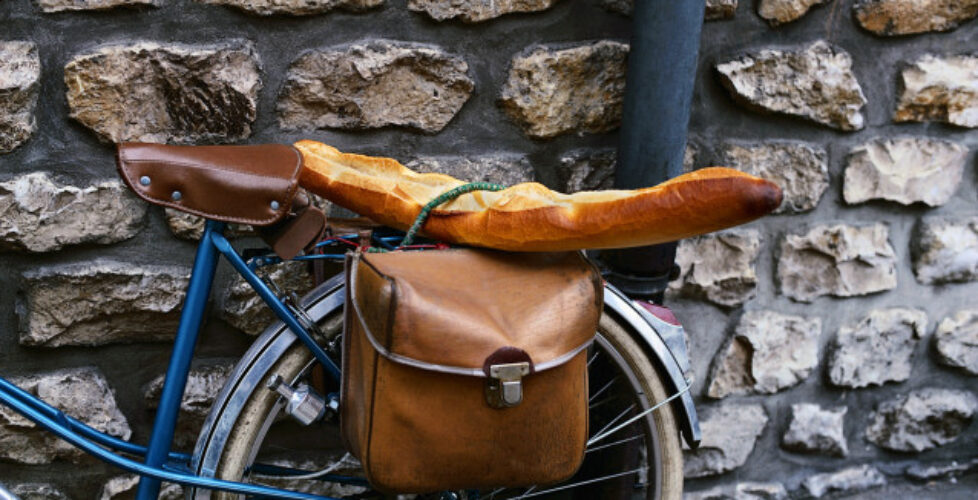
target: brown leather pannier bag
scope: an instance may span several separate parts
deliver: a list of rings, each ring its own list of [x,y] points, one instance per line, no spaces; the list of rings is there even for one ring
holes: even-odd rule
[[[345,446],[361,461],[371,486],[384,492],[419,493],[450,489],[512,487],[559,482],[573,476],[583,460],[588,429],[587,347],[592,343],[602,307],[603,285],[597,270],[579,253],[515,253],[468,249],[436,251],[353,254],[348,258],[341,413],[341,431]]]

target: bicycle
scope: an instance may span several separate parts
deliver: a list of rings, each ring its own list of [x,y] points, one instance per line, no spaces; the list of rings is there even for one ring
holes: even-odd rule
[[[334,415],[338,404],[340,316],[344,301],[342,275],[328,279],[299,301],[257,274],[258,268],[283,261],[271,249],[236,251],[225,236],[226,221],[208,220],[197,254],[149,446],[140,446],[103,434],[66,415],[0,377],[0,401],[47,430],[103,461],[142,476],[138,498],[155,498],[161,481],[181,483],[192,498],[221,498],[241,494],[273,498],[331,498],[257,484],[287,480],[317,480],[364,489],[370,486],[362,477],[342,473],[336,465],[318,470],[302,470],[263,460],[277,456],[283,447],[297,444],[275,430],[275,422],[284,410],[308,424],[308,405],[315,404],[312,385],[324,388],[325,415]],[[562,485],[478,492],[445,492],[443,498],[520,498],[541,496],[601,498],[678,498],[682,488],[680,433],[692,447],[701,439],[686,373],[688,369],[682,328],[666,308],[630,299],[607,284],[598,334],[588,353],[590,432],[585,462],[576,476]],[[178,409],[217,263],[222,255],[280,318],[259,337],[237,365],[211,410],[192,454],[170,451]],[[372,233],[328,236],[294,261],[341,260],[345,249],[366,245],[390,249],[403,234],[374,227]],[[254,146],[210,146],[206,153],[236,157]],[[329,440],[327,430],[336,430],[326,417],[303,435]],[[294,450],[300,458],[322,454],[322,441],[314,441]],[[158,146],[162,152],[156,162],[166,164],[166,146]],[[212,168],[202,158],[194,168]],[[144,175],[137,181],[145,185],[155,181]],[[233,195],[229,190],[214,194],[218,198]],[[324,371],[327,382],[321,385],[319,370]],[[141,463],[122,454],[145,458]],[[180,200],[181,192],[175,191],[171,199]]]

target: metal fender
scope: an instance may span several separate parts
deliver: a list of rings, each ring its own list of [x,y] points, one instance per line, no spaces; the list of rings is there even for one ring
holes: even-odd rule
[[[701,432],[697,415],[689,388],[692,382],[686,378],[685,373],[689,368],[682,325],[666,322],[639,305],[611,285],[606,285],[604,296],[605,310],[614,314],[625,324],[631,327],[637,334],[636,340],[642,342],[660,374],[664,376],[663,381],[671,394],[683,391],[680,397],[671,403],[676,414],[684,440],[692,448],[697,448],[701,440]]]

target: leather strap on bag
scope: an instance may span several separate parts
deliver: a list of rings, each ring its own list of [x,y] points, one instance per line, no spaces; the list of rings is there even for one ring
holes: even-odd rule
[[[310,198],[304,191],[300,190],[294,199],[290,213],[284,220],[270,226],[258,228],[259,235],[273,250],[280,257],[285,260],[291,259],[304,250],[310,251],[325,233],[326,225],[326,217],[322,210],[312,204]]]

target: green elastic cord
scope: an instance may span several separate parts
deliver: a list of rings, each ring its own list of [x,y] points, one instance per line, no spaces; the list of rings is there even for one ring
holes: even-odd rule
[[[438,196],[425,205],[420,212],[397,249],[410,245],[418,232],[422,227],[433,209],[443,204],[453,200],[465,194],[475,191],[499,191],[505,189],[505,186],[484,182],[476,182],[458,186]]]

